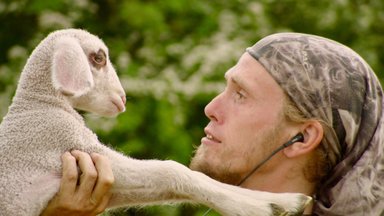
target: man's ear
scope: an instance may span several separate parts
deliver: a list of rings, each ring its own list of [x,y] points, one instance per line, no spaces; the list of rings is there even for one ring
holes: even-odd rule
[[[302,142],[297,142],[290,146],[284,149],[283,148],[283,152],[287,157],[291,158],[303,155],[308,153],[314,150],[321,143],[323,136],[323,132],[324,134],[323,128],[320,122],[316,120],[309,120],[303,124],[302,128],[302,132],[304,136],[304,141]]]

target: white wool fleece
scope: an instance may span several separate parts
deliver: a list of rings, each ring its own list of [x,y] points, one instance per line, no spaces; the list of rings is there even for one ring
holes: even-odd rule
[[[67,29],[52,33],[38,45],[29,58],[23,70],[15,96],[7,114],[0,126],[0,215],[11,216],[38,216],[59,189],[61,174],[61,154],[72,149],[78,149],[89,153],[96,152],[107,156],[111,161],[115,182],[112,189],[113,195],[109,204],[109,208],[123,206],[157,204],[186,201],[202,203],[215,209],[225,215],[277,215],[283,212],[294,214],[302,211],[309,198],[300,194],[275,194],[244,189],[218,182],[198,172],[192,171],[182,165],[172,161],[138,160],[127,157],[101,144],[94,133],[86,127],[82,117],[76,112],[75,108],[107,116],[113,116],[124,110],[125,96],[123,89],[109,60],[108,49],[99,38],[83,30]]]

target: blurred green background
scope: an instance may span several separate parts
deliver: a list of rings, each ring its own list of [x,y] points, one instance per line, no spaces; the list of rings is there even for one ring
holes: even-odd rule
[[[72,27],[85,29],[101,37],[110,49],[111,59],[121,79],[128,96],[127,111],[114,119],[101,118],[85,114],[87,124],[99,135],[100,140],[133,157],[143,159],[155,158],[160,159],[171,159],[187,165],[195,147],[199,145],[207,119],[204,115],[204,106],[224,87],[223,73],[234,64],[247,47],[252,45],[262,37],[272,33],[287,31],[302,32],[320,35],[336,40],[349,46],[363,56],[380,78],[384,81],[384,0],[261,0],[257,1],[239,0],[102,0],[1,0],[0,7],[0,120],[5,115],[16,87],[19,75],[29,55],[38,42],[53,30]],[[196,206],[184,205],[182,206],[160,206],[137,209],[123,209],[111,215],[160,215],[168,216],[201,215],[207,208]]]

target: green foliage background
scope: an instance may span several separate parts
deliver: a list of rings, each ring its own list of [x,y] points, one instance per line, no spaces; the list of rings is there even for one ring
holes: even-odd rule
[[[384,24],[384,2],[380,0],[263,0],[256,1],[240,0],[115,0],[1,0],[0,8],[0,120],[5,115],[16,87],[18,78],[28,56],[41,39],[53,30],[72,27],[85,29],[101,37],[109,47],[112,59],[128,95],[127,111],[114,119],[99,118],[86,114],[87,123],[99,136],[102,141],[136,158],[172,159],[187,165],[195,147],[199,144],[207,120],[204,114],[204,107],[214,95],[223,88],[223,73],[234,64],[247,47],[252,45],[262,37],[275,32],[291,31],[315,34],[336,40],[349,46],[363,56],[376,72],[380,79],[384,81]],[[205,208],[185,205],[181,206],[152,207],[141,209],[120,210],[112,215],[201,215]]]

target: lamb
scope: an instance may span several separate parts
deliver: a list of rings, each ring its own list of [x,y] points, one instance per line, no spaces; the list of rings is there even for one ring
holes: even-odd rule
[[[125,92],[110,61],[107,47],[98,37],[80,29],[63,29],[49,34],[33,51],[22,72],[14,98],[7,114],[0,125],[0,211],[0,215],[25,216],[38,216],[58,190],[60,185],[61,165],[60,155],[72,149],[76,149],[90,153],[96,152],[106,156],[111,160],[115,181],[112,190],[113,195],[108,206],[110,208],[186,202],[200,203],[215,209],[224,215],[242,215],[246,216],[265,215],[298,215],[311,199],[303,194],[288,193],[276,194],[249,190],[221,183],[212,179],[201,173],[191,170],[175,161],[139,160],[128,157],[100,143],[96,135],[86,127],[83,118],[76,110],[83,110],[105,116],[114,116],[125,110]]]

